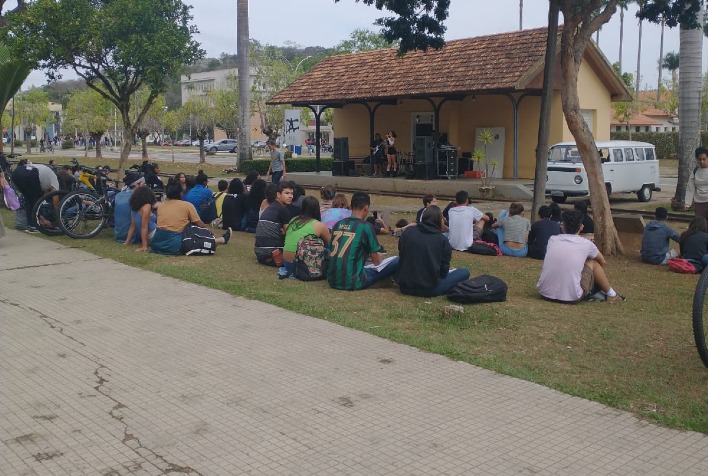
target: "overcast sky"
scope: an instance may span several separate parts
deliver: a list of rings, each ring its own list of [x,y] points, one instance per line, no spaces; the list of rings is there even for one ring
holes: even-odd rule
[[[286,42],[293,42],[302,46],[332,46],[347,38],[354,29],[361,28],[376,30],[373,21],[387,13],[351,0],[341,0],[338,4],[331,0],[250,0],[249,5],[250,37],[264,43],[282,45]],[[519,0],[451,0],[449,19],[445,23],[447,27],[446,39],[456,39],[474,36],[512,31],[519,28]],[[200,29],[197,39],[210,57],[217,57],[223,52],[236,53],[236,0],[183,0],[193,5],[194,24]],[[657,62],[659,57],[660,27],[644,21],[641,66],[641,89],[656,88],[658,75]],[[636,8],[633,4],[625,16],[623,58],[623,70],[635,73],[637,64],[638,22],[635,16]],[[599,45],[611,63],[619,60],[619,11],[600,32]],[[523,28],[546,27],[548,0],[524,0]],[[663,53],[679,50],[679,30],[666,28]],[[32,84],[39,85],[46,81],[41,72],[33,72],[23,89]],[[707,69],[707,46],[704,38],[703,70]],[[670,75],[664,72],[664,79]]]

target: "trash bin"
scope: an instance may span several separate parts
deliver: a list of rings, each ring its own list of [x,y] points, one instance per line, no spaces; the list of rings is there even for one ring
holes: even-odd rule
[[[302,146],[300,145],[295,145],[294,148],[294,153],[298,155],[299,157],[302,153]]]

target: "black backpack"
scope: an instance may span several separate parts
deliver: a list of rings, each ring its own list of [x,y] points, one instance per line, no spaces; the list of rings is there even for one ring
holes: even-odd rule
[[[464,304],[475,303],[498,302],[505,301],[508,288],[507,284],[499,278],[488,275],[481,275],[467,280],[457,284],[447,296],[450,301],[456,302]]]
[[[216,249],[216,241],[214,236],[208,229],[192,224],[187,224],[182,233],[182,239],[180,253],[188,256],[195,255],[213,255]]]

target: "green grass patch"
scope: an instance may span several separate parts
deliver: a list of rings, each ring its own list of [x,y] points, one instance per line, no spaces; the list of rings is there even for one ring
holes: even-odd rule
[[[214,257],[169,257],[141,253],[112,241],[112,230],[106,230],[92,240],[73,240],[67,237],[45,238],[132,266],[261,301],[359,330],[556,389],[565,393],[591,399],[671,427],[708,433],[708,375],[699,358],[693,342],[691,323],[691,304],[697,276],[669,273],[665,267],[641,264],[635,256],[610,258],[607,271],[615,288],[629,299],[623,304],[591,303],[564,305],[542,301],[534,290],[542,262],[529,259],[479,256],[455,252],[452,266],[470,268],[472,275],[489,274],[499,276],[509,284],[508,301],[501,303],[465,306],[465,314],[447,316],[443,309],[450,303],[444,298],[418,298],[402,295],[393,287],[350,293],[332,290],[323,282],[306,283],[293,280],[278,280],[275,270],[257,264],[253,252],[253,234],[236,233],[229,245],[220,247]],[[392,254],[398,249],[395,237],[383,236],[379,240]],[[2,211],[6,227],[13,227],[13,214]],[[386,205],[386,197],[372,197],[377,205]]]

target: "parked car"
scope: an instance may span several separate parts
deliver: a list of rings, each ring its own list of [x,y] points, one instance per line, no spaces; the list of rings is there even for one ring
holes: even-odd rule
[[[187,139],[182,139],[184,140],[179,140],[174,143],[175,146],[187,146],[191,145],[191,140]]]
[[[252,147],[257,148],[264,148],[267,146],[267,142],[262,140],[256,140],[252,141]]]
[[[237,153],[238,143],[236,139],[223,139],[213,143],[209,147],[205,147],[205,149],[211,152],[223,151],[227,151],[233,153]]]
[[[174,143],[170,140],[166,140],[161,143],[162,146],[172,146],[173,144]]]
[[[207,139],[203,141],[205,142],[204,143],[205,149],[207,149],[207,146],[213,144],[213,140]],[[191,145],[197,147],[199,146],[199,141],[198,139],[191,141]]]

